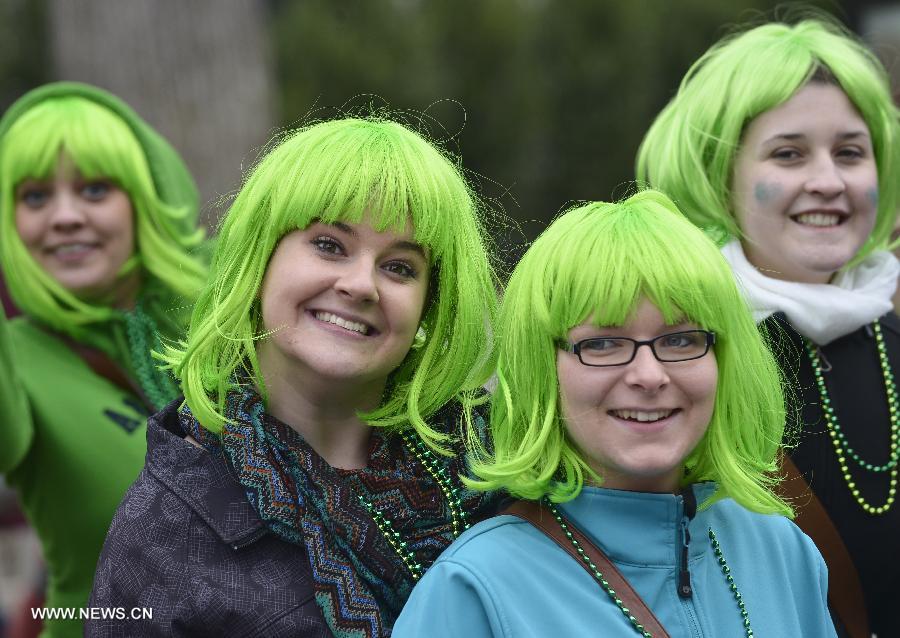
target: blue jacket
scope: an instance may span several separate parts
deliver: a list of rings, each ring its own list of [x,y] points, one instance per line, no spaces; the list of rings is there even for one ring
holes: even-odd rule
[[[761,638],[828,638],[836,635],[826,607],[827,575],[823,560],[810,539],[785,517],[752,513],[727,498],[691,517],[685,514],[685,497],[669,494],[641,493],[586,487],[576,499],[561,506],[564,514],[605,551],[673,638],[692,637],[740,638],[745,635],[739,608],[714,553],[707,531],[713,529],[745,605],[754,634]],[[394,629],[393,637],[458,637],[635,636],[639,635],[601,587],[578,563],[532,525],[509,515],[483,521],[466,532],[447,549],[416,586]],[[684,526],[689,533],[687,566],[692,590],[690,598],[680,598],[676,590],[682,568]],[[699,484],[692,491],[700,504],[715,490],[715,484]]]

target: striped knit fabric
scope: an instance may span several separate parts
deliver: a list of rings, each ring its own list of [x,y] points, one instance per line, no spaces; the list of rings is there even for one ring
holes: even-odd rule
[[[428,568],[453,539],[451,510],[439,485],[400,438],[377,430],[372,433],[368,467],[358,470],[340,470],[330,466],[292,429],[265,412],[261,399],[252,391],[229,395],[227,416],[231,422],[225,426],[221,439],[200,427],[186,406],[182,408],[181,417],[185,432],[191,434],[210,452],[224,457],[262,520],[283,540],[306,546],[315,585],[317,603],[334,635],[339,638],[374,638],[388,635],[415,582],[413,576],[360,501],[361,496],[385,516],[414,553],[418,563]],[[496,497],[466,490],[457,477],[466,470],[462,447],[460,443],[453,458],[435,455],[457,488],[470,524],[494,513]],[[447,433],[457,433],[459,409],[446,408],[433,419]]]

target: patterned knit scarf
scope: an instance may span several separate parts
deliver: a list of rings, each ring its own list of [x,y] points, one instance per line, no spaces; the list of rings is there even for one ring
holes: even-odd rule
[[[212,453],[221,456],[229,465],[261,519],[279,538],[305,547],[310,561],[316,600],[329,627],[337,638],[378,638],[391,635],[392,627],[416,580],[364,505],[362,499],[388,520],[421,565],[427,568],[454,539],[451,510],[441,487],[401,437],[376,430],[372,433],[368,467],[358,470],[341,470],[331,467],[292,429],[265,412],[261,398],[251,391],[230,393],[227,403],[227,423],[220,438],[201,428],[185,405],[181,412],[182,427]],[[455,487],[469,524],[495,513],[497,497],[466,490],[457,477],[466,470],[461,444],[452,458],[433,455]],[[447,407],[432,420],[437,429],[456,434],[460,410]]]

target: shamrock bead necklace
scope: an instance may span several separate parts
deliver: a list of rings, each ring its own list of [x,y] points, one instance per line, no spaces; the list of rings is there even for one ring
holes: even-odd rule
[[[898,478],[898,458],[900,458],[900,408],[898,395],[879,322],[876,320],[872,325],[886,390],[891,426],[889,459],[885,464],[877,465],[865,461],[850,445],[838,422],[825,382],[820,358],[814,345],[808,340],[804,338],[804,344],[812,366],[821,401],[821,408],[843,477],[852,495],[863,510],[872,515],[882,515],[890,510],[895,500]],[[865,470],[877,473],[890,472],[888,495],[883,505],[877,506],[870,504],[861,493],[850,472],[848,457]]]
[[[571,532],[565,519],[554,504],[545,499],[545,503],[552,513],[557,522],[578,553],[589,567],[596,581],[630,622],[638,634],[646,638],[652,638],[652,634],[634,617],[606,579],[593,562],[587,555],[581,545]],[[719,543],[712,529],[708,528],[708,534],[714,553],[737,604],[741,616],[746,638],[753,638],[754,634],[750,623],[749,614],[746,609],[744,602],[731,573]]]
[[[467,521],[459,490],[453,483],[447,470],[440,465],[433,452],[419,439],[405,430],[400,434],[406,446],[419,462],[433,478],[443,493],[451,515],[453,538],[457,538],[461,533],[470,527],[470,523]],[[412,575],[414,581],[418,581],[424,573],[424,567],[417,560],[414,552],[393,525],[392,521],[388,518],[369,501],[359,495],[360,502],[370,514],[379,530],[399,556]]]

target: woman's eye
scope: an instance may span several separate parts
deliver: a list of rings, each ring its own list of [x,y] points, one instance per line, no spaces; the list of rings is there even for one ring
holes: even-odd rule
[[[50,197],[50,192],[48,188],[30,187],[21,191],[18,199],[28,207],[34,209],[40,208],[47,203]]]
[[[330,237],[324,236],[314,238],[311,243],[318,251],[334,255],[339,255],[344,253],[343,248],[340,243]]]
[[[624,343],[618,339],[606,338],[595,338],[587,340],[581,342],[581,350],[583,351],[588,350],[594,352],[604,352],[623,347]]]
[[[844,147],[840,149],[839,148],[836,154],[839,158],[847,160],[847,159],[852,160],[864,158],[865,154],[861,148],[855,147]]]
[[[666,347],[678,348],[692,345],[693,341],[692,339],[685,335],[670,335],[663,340],[663,345]]]
[[[104,181],[93,181],[83,184],[80,190],[81,195],[86,199],[93,201],[98,201],[104,199],[111,190],[110,184]]]
[[[416,269],[406,262],[398,261],[393,261],[384,265],[383,269],[390,273],[397,275],[403,278],[414,279],[417,275]]]
[[[774,159],[782,161],[790,161],[798,159],[802,156],[797,149],[789,148],[780,148],[772,152],[771,157]]]

